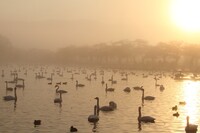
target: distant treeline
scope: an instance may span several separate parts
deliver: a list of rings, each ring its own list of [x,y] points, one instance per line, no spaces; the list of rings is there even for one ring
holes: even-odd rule
[[[107,67],[111,68],[132,69],[137,69],[160,70],[172,70],[180,68],[184,68],[189,69],[195,71],[199,71],[200,48],[200,44],[186,44],[183,42],[174,41],[170,42],[160,42],[154,45],[150,45],[147,41],[139,39],[132,41],[126,40],[118,41],[110,43],[103,43],[97,44],[90,46],[67,46],[56,51],[57,52],[47,51],[49,50],[33,49],[25,50],[13,47],[11,43],[6,37],[0,36],[0,60],[1,64],[10,63],[26,63],[31,64],[35,63],[46,64],[56,64],[75,65],[84,66]]]

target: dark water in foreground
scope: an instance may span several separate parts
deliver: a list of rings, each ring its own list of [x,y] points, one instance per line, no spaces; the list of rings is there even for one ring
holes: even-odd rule
[[[106,69],[104,72],[104,79],[108,86],[116,88],[114,92],[105,92],[105,84],[101,85],[102,76],[99,69],[96,69],[97,79],[94,79],[94,73],[91,77],[91,81],[87,80],[85,77],[95,72],[95,69],[89,69],[68,68],[51,66],[42,68],[40,67],[30,66],[26,67],[2,66],[0,70],[4,70],[5,77],[0,77],[0,96],[2,100],[4,95],[14,95],[13,92],[6,92],[5,81],[10,81],[14,79],[10,71],[16,70],[19,78],[25,79],[25,88],[17,88],[17,102],[0,100],[0,132],[3,133],[48,133],[69,132],[70,125],[72,125],[79,129],[78,133],[91,133],[89,132],[106,133],[112,132],[121,133],[137,132],[144,133],[155,132],[170,133],[181,133],[185,132],[186,120],[186,116],[190,115],[190,123],[200,125],[200,99],[200,82],[187,80],[183,81],[176,81],[171,77],[172,73],[165,72],[165,76],[159,79],[157,83],[164,85],[165,89],[164,91],[160,91],[159,87],[155,86],[154,74],[159,74],[159,72],[135,71],[122,71],[128,74],[128,80],[120,80],[126,76],[121,74],[122,70],[115,71]],[[107,105],[110,100],[115,101],[118,107],[115,111],[106,113],[100,112],[99,117],[100,119],[97,124],[89,123],[87,119],[89,115],[93,114],[93,108],[96,103],[95,97],[99,96],[100,102],[100,106]],[[156,118],[155,123],[141,123],[141,127],[139,128],[137,119],[139,106],[142,106],[142,115],[148,115]],[[55,92],[55,84],[61,82],[60,88],[69,92],[61,96],[63,100],[62,105],[53,102],[56,97],[60,97]],[[157,98],[153,101],[146,101],[142,104],[141,95],[142,97],[142,92],[133,89],[134,86],[142,86],[145,90],[145,95],[151,95]],[[34,127],[33,122],[35,119],[40,119],[42,123],[39,127]],[[51,73],[54,73],[52,86],[47,83],[51,82],[45,78],[51,77]],[[85,85],[83,88],[76,88],[76,80]],[[38,72],[43,72],[44,78],[39,79],[35,77]],[[108,81],[111,77],[112,74],[114,79],[118,81],[115,85]],[[122,90],[126,87],[131,87],[131,92],[127,93]],[[178,111],[172,111],[172,107],[176,105],[178,106]],[[179,105],[179,101],[186,101],[186,105]],[[180,113],[179,117],[172,116],[176,112]],[[16,84],[9,84],[9,87],[14,87]],[[71,80],[72,73],[74,74],[74,80]],[[67,82],[67,85],[62,84],[62,82]],[[145,79],[143,75],[149,75]],[[27,71],[27,75],[23,74]],[[17,84],[21,84],[20,80]]]

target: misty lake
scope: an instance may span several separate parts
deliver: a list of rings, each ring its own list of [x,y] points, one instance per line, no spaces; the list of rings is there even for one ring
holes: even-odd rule
[[[145,71],[92,68],[57,66],[43,66],[37,65],[33,66],[29,65],[24,66],[6,65],[4,66],[0,66],[0,70],[2,71],[0,79],[0,94],[1,98],[0,103],[0,132],[5,133],[68,133],[72,125],[77,128],[79,133],[89,133],[93,132],[102,133],[107,133],[111,132],[116,133],[130,133],[134,132],[147,133],[151,132],[154,133],[158,132],[163,133],[181,133],[185,132],[186,122],[186,117],[190,115],[190,123],[198,125],[200,124],[200,99],[200,81],[196,80],[175,80],[172,72]],[[108,105],[109,101],[113,101],[117,103],[117,109],[110,112],[99,112],[99,120],[96,124],[88,122],[88,116],[94,113],[94,107],[97,103],[95,97],[99,97],[100,106]],[[3,100],[3,96],[10,95],[14,96],[14,91],[6,91],[6,84],[5,81],[14,81],[14,76],[16,80],[16,72],[19,79],[24,78],[24,87],[18,87],[16,91],[17,97],[17,101],[7,101]],[[155,123],[138,123],[138,107],[141,107],[142,116],[147,115],[156,118]],[[60,89],[68,91],[62,95],[62,104],[54,103],[54,98],[59,98],[59,94],[56,91],[55,84],[59,84]],[[142,91],[133,89],[136,86],[143,86],[144,90],[145,90],[144,95],[154,96],[156,100],[148,101],[146,100],[142,101]],[[23,85],[22,80],[18,80],[17,83],[8,83],[7,89],[9,87],[14,88],[16,84],[20,84]],[[110,87],[115,88],[114,92],[105,92],[106,84]],[[41,120],[41,125],[34,127],[34,120]],[[155,74],[157,79],[157,84],[162,85],[166,88],[164,90],[160,90],[160,86],[156,85]],[[76,87],[76,80],[81,84],[86,85],[83,87]],[[131,91],[129,92],[124,92],[125,87],[130,87]],[[177,110],[171,110],[177,104]],[[178,112],[179,117],[172,115]],[[109,80],[113,75],[113,83]],[[101,84],[103,76],[105,83]],[[181,104],[178,102],[186,102],[186,104]],[[51,82],[51,73],[53,73]]]

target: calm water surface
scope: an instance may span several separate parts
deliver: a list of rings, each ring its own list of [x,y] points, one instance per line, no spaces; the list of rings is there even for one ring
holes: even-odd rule
[[[154,74],[158,74],[160,72],[154,72],[153,75],[146,71],[122,71],[128,73],[128,80],[126,81],[120,80],[125,77],[121,75],[122,70],[115,71],[107,69],[104,70],[104,79],[107,84],[108,82],[108,87],[115,87],[115,92],[105,92],[105,84],[101,85],[102,76],[99,71],[104,69],[74,68],[70,67],[42,66],[1,66],[0,70],[4,70],[5,77],[0,77],[0,95],[2,99],[0,102],[0,132],[13,133],[20,133],[24,132],[29,133],[56,133],[60,132],[67,133],[71,125],[75,126],[80,133],[91,133],[89,132],[106,133],[112,132],[119,133],[127,133],[134,132],[147,133],[151,132],[174,133],[181,133],[185,132],[186,120],[186,116],[190,115],[190,123],[199,125],[200,121],[200,99],[200,81],[176,81],[171,77],[172,73],[168,72],[157,81],[158,84],[163,84],[165,88],[165,91],[160,91],[159,87],[155,86]],[[4,101],[2,96],[13,95],[14,91],[6,92],[5,81],[11,81],[15,77],[10,74],[14,69],[18,73],[18,77],[25,79],[25,88],[17,88],[17,102],[11,101]],[[100,106],[108,105],[108,102],[112,100],[116,102],[118,107],[115,111],[105,113],[101,111],[99,115],[100,119],[97,124],[89,123],[87,119],[89,115],[93,114],[93,108],[96,103],[95,97],[99,96],[100,102]],[[53,102],[56,97],[60,97],[55,92],[55,84],[58,82],[67,82],[67,85],[61,84],[60,88],[69,92],[62,95],[63,100],[62,105]],[[142,106],[142,115],[148,115],[156,118],[155,123],[142,123],[139,126],[137,119],[139,106]],[[142,86],[145,90],[145,95],[151,95],[157,98],[153,101],[141,101],[142,92],[133,89],[134,86]],[[42,124],[38,127],[34,127],[33,122],[36,118],[42,120]],[[95,72],[96,69],[97,78],[95,81],[94,76],[91,77],[91,81],[86,80],[87,75]],[[46,78],[50,77],[51,73],[54,73],[52,86],[47,83],[51,82]],[[76,80],[85,85],[83,88],[76,88]],[[115,81],[116,79],[118,83],[112,85],[109,80],[112,74]],[[42,73],[45,78],[37,79],[35,77],[38,72]],[[122,90],[126,87],[131,87],[131,93],[126,93]],[[172,107],[178,104],[178,110],[176,111],[172,111]],[[187,105],[179,105],[179,101],[186,101]],[[181,115],[178,118],[172,115],[177,112]],[[11,87],[15,87],[15,84],[7,84]],[[70,79],[73,72],[74,76],[74,80]],[[148,75],[148,78],[143,78],[143,74]],[[58,72],[63,75],[64,76],[59,76]],[[87,73],[82,73],[83,69]],[[23,74],[27,71],[27,75]],[[72,73],[70,72],[67,70],[72,70]],[[21,84],[20,80],[18,83]]]

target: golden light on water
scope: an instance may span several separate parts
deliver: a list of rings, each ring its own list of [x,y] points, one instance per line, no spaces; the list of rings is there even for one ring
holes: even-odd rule
[[[198,96],[200,83],[199,82],[191,81],[186,81],[184,82],[183,83],[183,97],[184,97],[183,101],[187,102],[186,103],[185,107],[184,105],[185,109],[185,114],[186,116],[190,116],[190,122],[193,123],[198,120],[195,120],[195,117],[198,116],[199,111],[197,106],[198,104]]]

